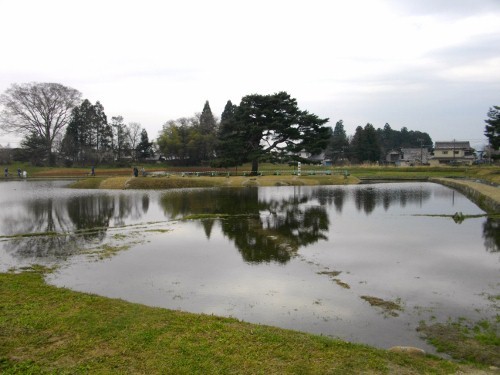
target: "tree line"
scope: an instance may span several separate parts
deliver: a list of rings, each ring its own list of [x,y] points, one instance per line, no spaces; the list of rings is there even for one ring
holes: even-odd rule
[[[81,100],[81,94],[78,90],[55,83],[27,83],[25,84],[13,84],[0,97],[0,103],[3,107],[0,116],[0,129],[6,132],[14,132],[22,136],[21,151],[16,157],[20,160],[29,160],[38,165],[54,165],[59,161],[69,166],[75,163],[82,165],[119,162],[124,159],[139,160],[151,156],[154,151],[146,130],[138,123],[125,124],[122,116],[112,117],[110,122],[99,100],[94,105],[87,99]]]
[[[344,129],[343,122],[341,119],[336,124],[331,137],[329,145],[326,151],[327,157],[331,159],[333,163],[341,164],[347,162],[353,163],[374,162],[383,161],[387,153],[391,151],[398,151],[403,148],[422,148],[431,149],[433,145],[432,139],[427,133],[418,131],[408,130],[405,126],[399,130],[394,130],[387,122],[383,128],[375,128],[372,124],[368,123],[363,127],[359,125],[356,129],[354,135],[348,137]]]
[[[311,162],[300,156],[304,151],[310,155],[323,154],[324,159],[329,159],[335,164],[373,162],[382,161],[388,151],[404,148],[432,148],[432,139],[427,133],[410,130],[404,127],[400,130],[393,130],[388,123],[381,129],[376,129],[369,123],[364,127],[358,126],[353,136],[347,136],[342,120],[338,121],[333,130],[325,125],[329,119],[322,119],[298,108],[296,100],[291,98],[285,91],[271,95],[249,95],[244,97],[239,105],[234,105],[229,99],[219,121],[213,116],[208,100],[205,104],[202,113],[192,117],[169,121],[165,123],[157,141],[158,149],[172,164],[187,165],[211,165],[215,167],[233,167],[248,162],[252,162],[252,171],[256,172],[260,161],[287,163],[300,161]]]
[[[52,165],[61,160],[68,165],[77,164],[82,165],[120,162],[124,160],[144,160],[156,153],[161,155],[168,163],[179,165],[201,165],[217,167],[231,167],[251,162],[252,171],[256,173],[261,162],[285,162],[310,161],[301,157],[305,153],[312,155],[324,154],[324,158],[339,164],[347,162],[354,163],[383,161],[388,151],[404,148],[432,148],[432,140],[428,133],[406,129],[394,130],[389,124],[377,129],[370,123],[357,127],[353,135],[347,136],[342,119],[338,121],[333,129],[327,125],[329,120],[300,109],[295,99],[284,91],[269,95],[252,94],[243,97],[238,106],[228,101],[219,120],[212,112],[207,100],[201,112],[193,116],[166,121],[155,143],[150,141],[146,130],[138,123],[125,124],[122,116],[107,117],[102,104],[98,100],[94,105],[87,99],[82,100],[80,91],[56,83],[14,84],[0,96],[0,103],[3,107],[0,116],[0,128],[4,131],[12,131],[23,136],[22,149],[31,160]],[[498,150],[500,107],[491,107],[486,121],[485,134],[494,148]]]
[[[89,163],[95,164],[119,162],[125,159],[130,159],[134,161],[148,158],[154,154],[153,143],[149,141],[147,132],[139,123],[133,122],[125,124],[122,116],[114,116],[109,123],[102,104],[98,101],[94,105],[86,98],[80,105],[73,108],[70,120],[60,146],[60,151],[68,165],[75,163],[85,165]]]

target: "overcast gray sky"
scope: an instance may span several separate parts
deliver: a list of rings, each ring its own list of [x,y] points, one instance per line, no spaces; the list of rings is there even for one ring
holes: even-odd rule
[[[122,115],[126,122],[139,122],[148,132],[150,139],[155,139],[166,121],[189,116],[201,111],[207,99],[215,116],[220,116],[228,99],[237,105],[246,94],[270,94],[284,90],[297,99],[300,108],[330,119],[331,127],[342,118],[348,134],[353,134],[356,127],[370,122],[377,128],[389,123],[393,129],[406,128],[428,132],[434,141],[453,140],[469,140],[476,147],[487,142],[484,136],[484,120],[489,107],[500,104],[500,0],[256,0],[248,1],[224,0],[135,1],[125,0],[0,0],[0,29],[2,53],[0,59],[0,93],[13,83],[38,82],[57,82],[76,89],[92,102],[101,101],[108,117]],[[13,135],[0,135],[0,144],[15,143]]]

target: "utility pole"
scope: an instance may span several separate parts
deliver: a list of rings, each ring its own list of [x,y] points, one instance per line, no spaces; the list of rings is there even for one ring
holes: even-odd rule
[[[453,165],[455,165],[455,139],[453,139]]]
[[[424,139],[420,138],[416,140],[419,141],[420,141],[421,149],[421,157],[420,162],[421,160],[421,166],[423,166],[423,140]]]

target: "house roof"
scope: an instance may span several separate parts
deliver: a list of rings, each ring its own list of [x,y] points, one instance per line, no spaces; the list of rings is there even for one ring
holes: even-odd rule
[[[422,148],[401,148],[401,151],[404,153],[419,152],[417,153],[425,152],[423,153],[428,152],[428,149],[424,147]]]
[[[445,142],[435,142],[435,149],[470,149],[470,142],[468,141],[449,141]]]

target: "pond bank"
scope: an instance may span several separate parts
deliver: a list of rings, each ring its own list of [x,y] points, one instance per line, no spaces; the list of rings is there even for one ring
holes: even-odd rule
[[[500,189],[499,187],[472,180],[445,178],[430,178],[429,181],[441,184],[450,187],[459,191],[465,195],[482,209],[489,213],[500,213]]]
[[[451,373],[472,374],[495,373],[486,367],[467,366],[430,356],[414,355],[377,349],[320,336],[242,322],[235,319],[195,314],[146,306],[50,286],[42,280],[46,270],[36,268],[19,273],[0,273],[0,308],[2,315],[0,330],[2,341],[0,348],[0,372],[13,373],[111,373],[238,373],[243,374],[266,373],[302,373],[447,374]]]
[[[356,184],[360,182],[358,178],[351,176],[329,175],[299,176],[239,176],[224,177],[218,176],[211,177],[207,176],[191,176],[169,175],[171,176],[157,177],[148,176],[146,177],[105,177],[87,178],[76,182],[70,187],[89,189],[95,188],[110,189],[168,189],[214,187],[237,187],[260,186],[303,186],[326,185],[335,185]]]

